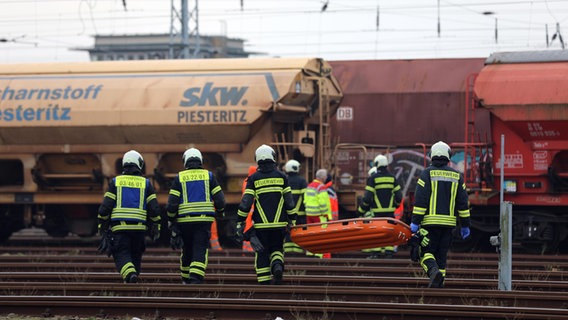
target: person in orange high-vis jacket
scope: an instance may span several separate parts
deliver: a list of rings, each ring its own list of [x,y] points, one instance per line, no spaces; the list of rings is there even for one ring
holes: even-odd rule
[[[249,177],[257,171],[257,167],[255,166],[250,166],[249,168],[247,177],[244,180],[242,186],[242,194],[244,194],[246,188],[247,182]],[[244,232],[248,231],[252,226],[253,225],[252,218],[252,212],[254,209],[254,205],[253,205],[246,219]],[[242,249],[243,251],[252,252],[254,251],[252,247],[251,246],[249,241],[243,241],[242,245]]]
[[[210,245],[210,249],[214,251],[222,251],[223,248],[221,246],[218,237],[217,225],[216,220],[214,220],[211,226],[211,232]]]
[[[330,206],[332,214],[332,220],[336,221],[339,220],[339,210],[338,199],[337,194],[333,186],[333,182],[332,175],[328,174],[325,186],[329,196],[330,202]]]

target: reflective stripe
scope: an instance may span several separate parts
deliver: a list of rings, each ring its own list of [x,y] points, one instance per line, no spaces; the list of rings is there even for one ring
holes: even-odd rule
[[[215,191],[218,192],[222,189],[216,187],[213,191],[210,191],[210,178],[211,174],[208,170],[202,169],[189,169],[180,172],[178,175],[182,190],[180,194],[180,204],[178,208],[178,222],[187,221],[212,221],[214,218],[206,218],[200,216],[207,215],[213,217],[215,210],[214,205],[211,199],[211,192]],[[187,216],[198,216],[191,218]],[[174,195],[171,191],[170,194]]]
[[[146,188],[148,182],[146,178],[139,176],[122,175],[114,178],[114,183],[116,187],[116,195],[108,192],[104,195],[111,198],[115,197],[116,201],[115,207],[112,210],[110,219],[115,225],[110,229],[114,231],[127,230],[147,230],[145,225],[147,216],[146,209],[146,205],[155,195],[148,196],[145,200]]]

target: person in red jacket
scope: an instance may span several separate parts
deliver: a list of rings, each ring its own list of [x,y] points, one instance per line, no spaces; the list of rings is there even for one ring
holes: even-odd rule
[[[249,168],[247,177],[243,180],[242,189],[242,194],[244,195],[249,177],[257,171],[257,166],[250,166]],[[245,221],[245,227],[244,232],[246,232],[253,226],[252,217],[252,213],[254,209],[254,203]],[[254,252],[254,250],[251,245],[249,241],[243,240],[242,245],[242,250],[248,252]]]

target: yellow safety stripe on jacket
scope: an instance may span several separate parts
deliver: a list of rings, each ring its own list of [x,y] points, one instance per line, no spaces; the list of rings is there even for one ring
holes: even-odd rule
[[[211,201],[210,188],[209,172],[203,168],[199,170],[186,170],[179,173],[179,178],[182,189],[182,200],[178,210],[178,222],[183,217],[191,214],[208,213],[212,214],[215,210],[213,202]],[[204,187],[205,201],[192,201],[188,198],[189,194],[187,188],[186,182],[192,182],[195,181],[203,181]],[[207,219],[208,222],[211,219]]]
[[[458,210],[458,213],[461,218],[469,218],[470,216],[470,210],[468,209],[466,210]]]
[[[303,194],[305,191],[305,189],[301,189],[303,190],[292,190],[292,194],[299,194],[294,210],[296,211],[298,215],[302,215],[300,213],[300,208],[303,201]]]
[[[135,223],[128,223],[124,221],[119,221],[121,222],[110,227],[112,232],[121,231],[146,231],[146,224],[141,222]]]
[[[254,226],[259,229],[267,228],[284,227],[289,223],[285,222],[279,222],[284,206],[284,198],[280,197],[274,217],[272,221],[269,220],[259,200],[258,202],[258,196],[267,193],[272,193],[283,194],[292,191],[289,186],[282,188],[284,184],[284,178],[265,178],[254,181],[255,190],[247,189],[244,192],[251,194],[256,198],[255,207],[259,215],[262,222],[255,221]],[[245,217],[249,214],[240,212],[237,213],[241,216]]]
[[[115,221],[118,220],[129,220],[134,222],[137,221],[144,223],[146,222],[146,211],[144,207],[145,198],[146,178],[139,176],[122,175],[115,178],[116,194],[116,204],[111,213],[111,219]],[[139,203],[137,204],[137,208],[133,208],[123,207],[123,188],[138,189],[139,195]],[[118,229],[124,230],[129,228],[121,228],[122,224],[112,228],[113,230]]]
[[[428,214],[425,215],[421,225],[437,225],[456,226],[457,219],[454,213],[456,204],[455,201],[459,184],[460,174],[456,172],[444,170],[430,170],[430,181],[431,191],[429,203]],[[449,212],[446,214],[437,214],[438,183],[442,181],[447,182],[451,182],[451,188],[449,208]],[[423,208],[416,208],[412,211],[418,214]],[[425,208],[422,214],[425,214],[426,210]],[[423,180],[421,185],[424,185]]]
[[[116,195],[114,193],[110,192],[106,192],[104,196],[109,198],[113,200],[116,200]]]
[[[375,186],[373,190],[371,190],[374,194],[374,199],[376,206],[371,208],[371,211],[375,213],[390,212],[394,212],[395,208],[394,203],[394,196],[396,191],[400,190],[400,186],[398,184],[395,188],[395,178],[390,176],[386,177],[376,177],[374,180]],[[377,190],[384,189],[391,190],[391,195],[389,201],[388,207],[383,208],[377,194]]]

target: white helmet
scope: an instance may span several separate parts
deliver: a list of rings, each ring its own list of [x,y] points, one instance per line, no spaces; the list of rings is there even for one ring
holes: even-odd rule
[[[374,160],[374,166],[378,168],[381,167],[388,166],[388,161],[387,157],[381,154],[380,154],[376,156]]]
[[[375,173],[377,172],[377,167],[371,167],[368,172],[368,175],[371,176]]]
[[[264,144],[262,145],[256,149],[255,154],[255,160],[258,164],[261,161],[269,161],[276,162],[276,154],[273,148],[267,145]]]
[[[451,160],[450,159],[451,148],[445,143],[441,141],[440,141],[431,146],[431,158],[438,157],[443,157],[447,159],[447,160]]]
[[[284,168],[285,172],[290,173],[299,173],[300,169],[300,164],[297,160],[291,159],[293,160],[290,160],[286,163]]]
[[[190,148],[185,151],[182,156],[183,164],[186,165],[187,161],[191,159],[195,159],[199,160],[199,163],[202,164],[203,162],[202,154],[201,153],[198,149],[194,148]]]
[[[134,150],[130,150],[123,155],[122,162],[122,166],[124,167],[128,165],[133,165],[137,167],[138,169],[142,170],[143,164],[144,166],[144,162],[143,158],[141,154]]]

